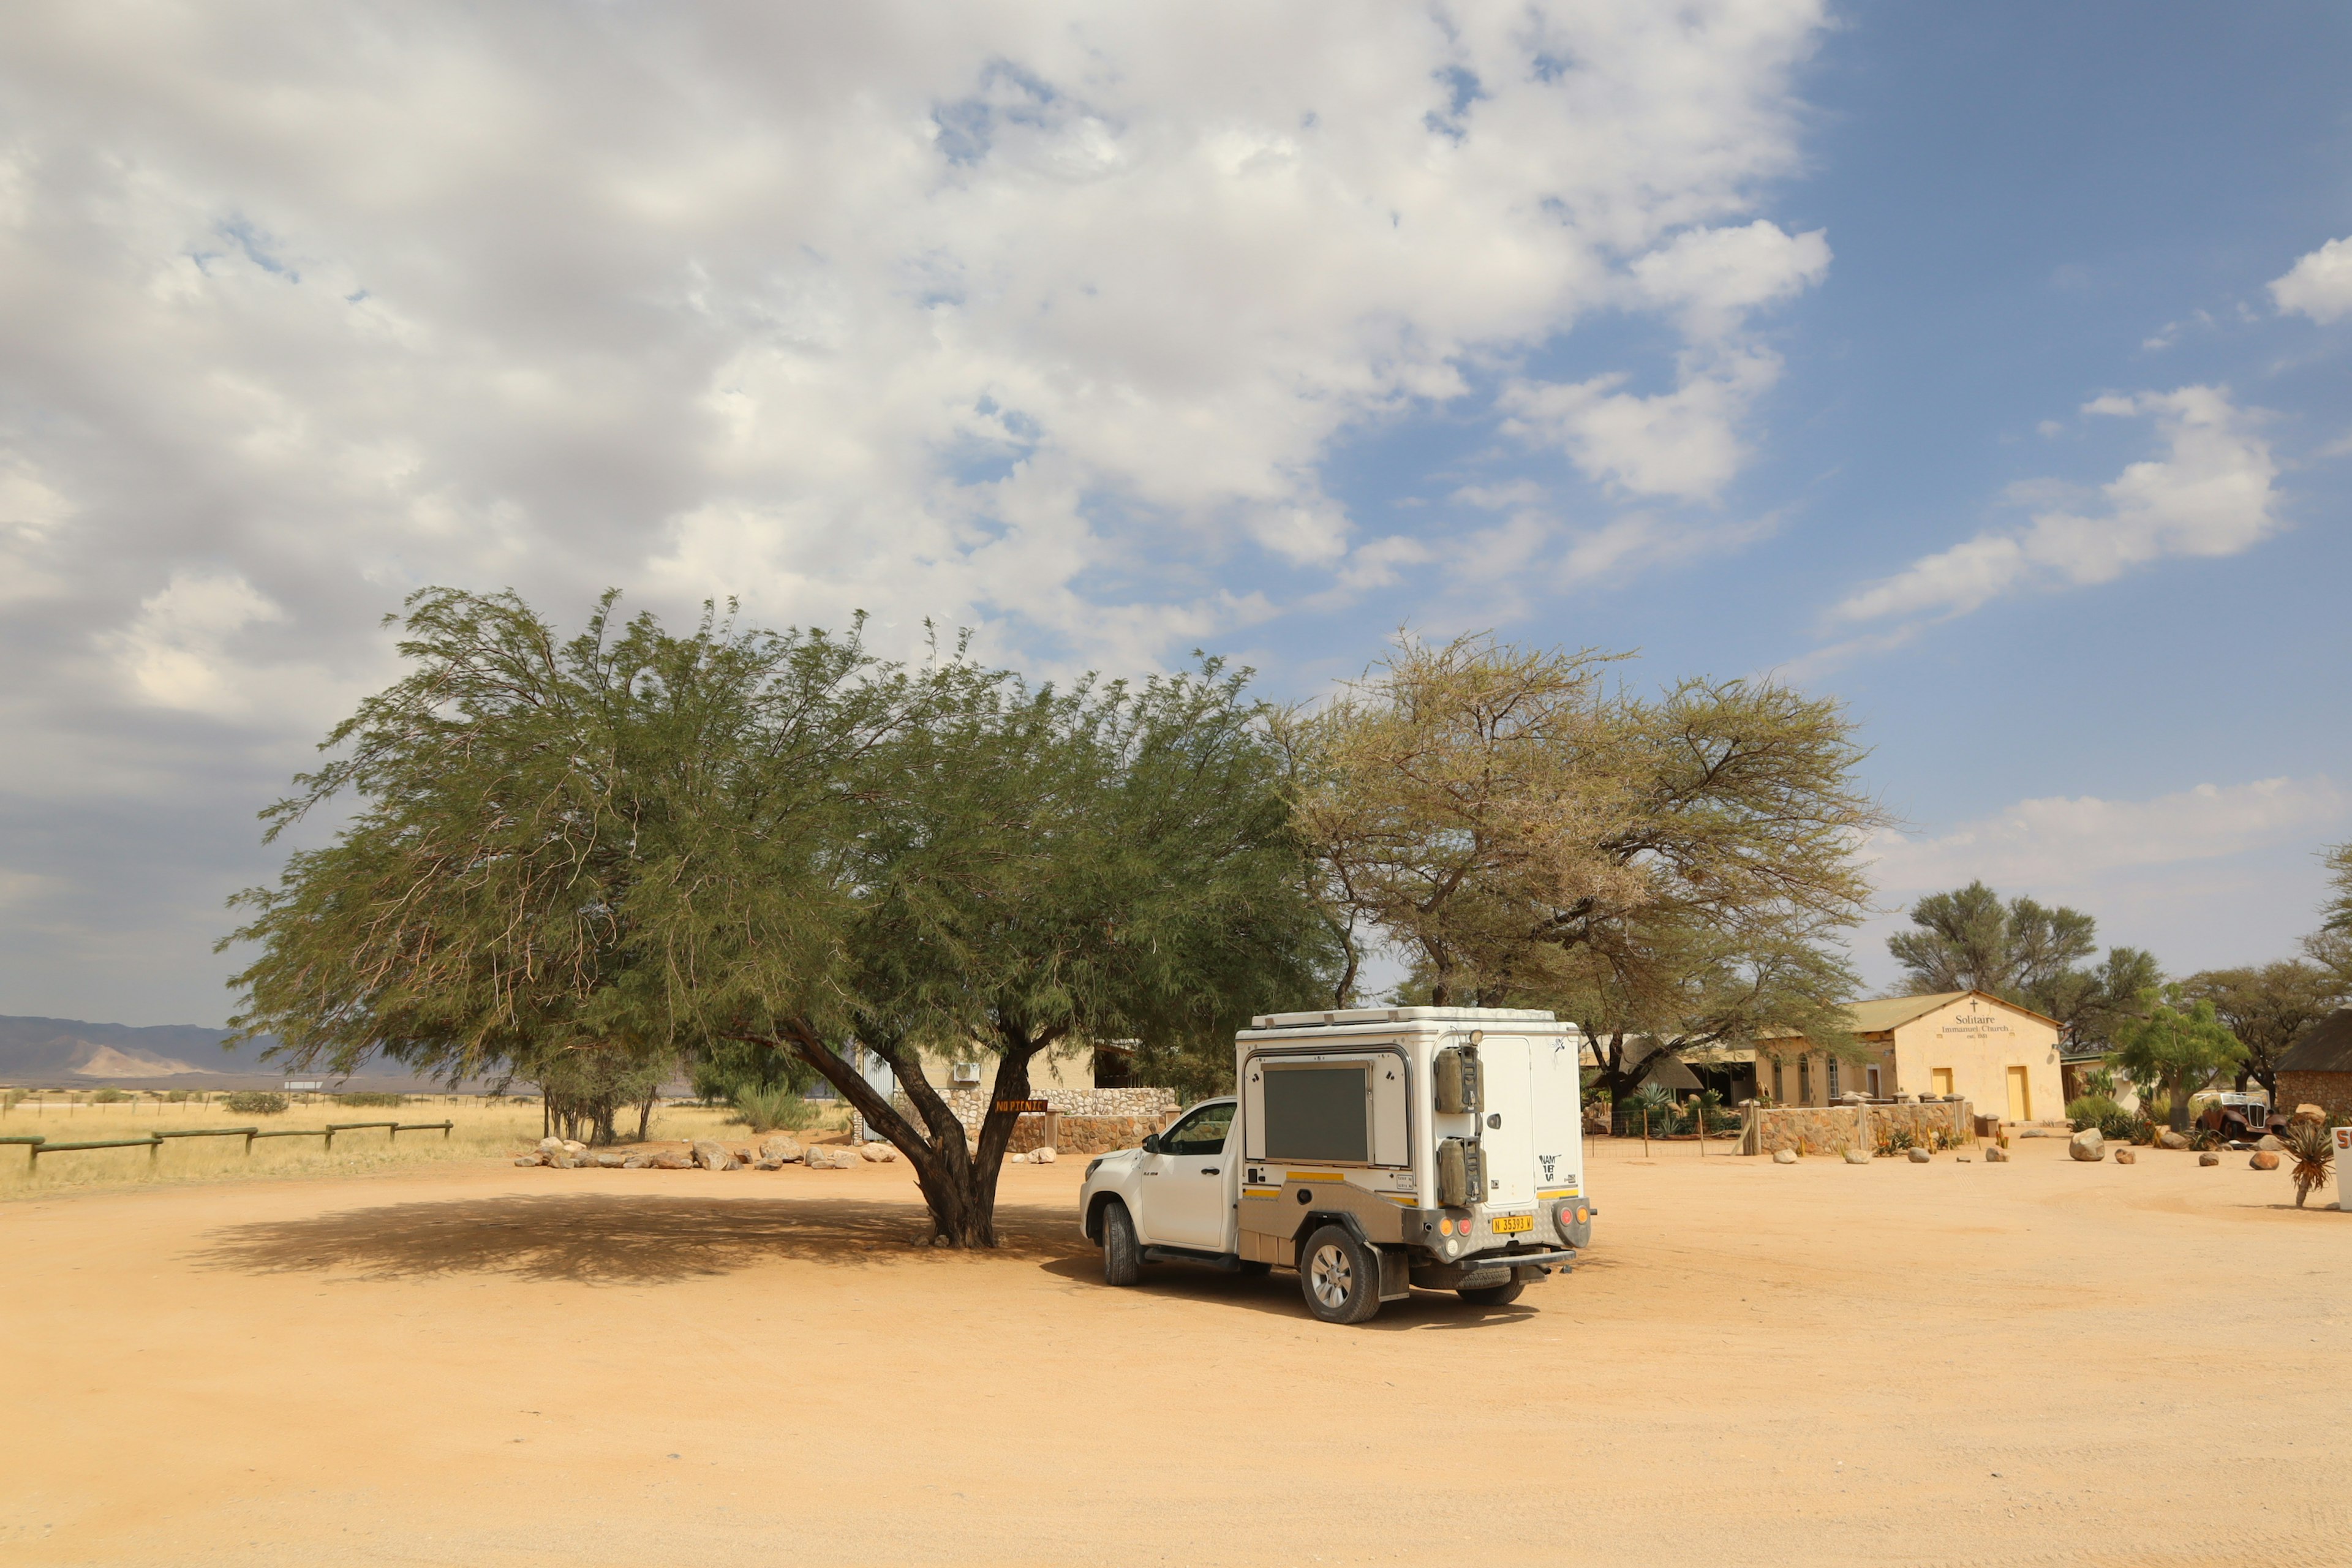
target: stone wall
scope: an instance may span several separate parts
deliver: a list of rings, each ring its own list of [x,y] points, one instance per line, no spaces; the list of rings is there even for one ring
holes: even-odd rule
[[[1742,1154],[1768,1155],[1787,1148],[1801,1154],[1834,1155],[1853,1148],[1874,1153],[1882,1134],[1896,1127],[1908,1128],[1919,1146],[1930,1146],[1935,1131],[1941,1130],[1954,1145],[1975,1142],[1970,1103],[1962,1099],[1906,1104],[1885,1101],[1848,1103],[1831,1107],[1765,1107],[1743,1101]]]
[[[1044,1099],[1059,1121],[1061,1152],[1091,1153],[1139,1145],[1143,1135],[1163,1129],[1181,1108],[1173,1091],[1163,1088],[1051,1089],[1032,1098]],[[982,1089],[941,1089],[941,1098],[971,1136],[976,1136],[993,1096]],[[1019,1118],[1010,1150],[1021,1153],[1045,1145],[1046,1117],[1032,1112]],[[922,1122],[902,1092],[892,1096],[893,1107],[919,1127]],[[853,1136],[861,1139],[872,1136],[860,1116],[853,1120]]]
[[[2277,1113],[2292,1117],[2297,1105],[2308,1103],[2323,1107],[2330,1125],[2352,1124],[2352,1072],[2285,1071],[2278,1074]]]

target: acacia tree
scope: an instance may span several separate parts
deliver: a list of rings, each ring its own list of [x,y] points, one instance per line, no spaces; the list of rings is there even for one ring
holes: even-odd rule
[[[2306,1028],[2346,1003],[2346,979],[2317,964],[2288,959],[2263,965],[2199,972],[2178,984],[2179,994],[2190,1002],[2210,1001],[2218,1019],[2247,1050],[2234,1078],[2241,1089],[2251,1077],[2276,1100],[2276,1063]]]
[[[926,678],[920,715],[877,752],[870,776],[877,803],[856,858],[862,898],[844,989],[849,1027],[891,1068],[908,1103],[903,1112],[824,1049],[811,1019],[776,1016],[773,1038],[792,1043],[909,1157],[942,1236],[959,1245],[992,1245],[994,1184],[1019,1111],[993,1107],[1028,1098],[1036,1058],[1073,1041],[1133,1037],[1149,1051],[1230,1061],[1232,1034],[1253,1014],[1320,991],[1329,947],[1301,889],[1301,860],[1256,708],[1213,660],[1197,676],[1032,692],[1010,677],[950,666]],[[992,1101],[974,1139],[920,1071],[925,1053],[992,1057]]]
[[[1887,819],[1853,781],[1861,754],[1839,707],[1769,683],[1688,679],[1645,701],[1610,686],[1611,655],[1525,651],[1475,636],[1434,649],[1402,640],[1391,656],[1321,711],[1286,713],[1276,731],[1290,759],[1298,824],[1314,854],[1315,892],[1328,926],[1353,953],[1362,925],[1378,929],[1408,956],[1415,992],[1434,1005],[1527,1001],[1565,1011],[1618,1050],[1612,1082],[1628,1082],[1674,1044],[1741,1040],[1769,1026],[1846,1037],[1826,1011],[1850,994],[1853,978],[1830,943],[1864,912],[1869,891],[1855,852],[1864,835]]]
[[[375,1048],[423,1068],[465,1074],[500,1067],[536,1077],[733,1044],[788,1052],[833,1084],[908,1156],[943,1238],[988,1245],[995,1178],[1013,1118],[992,1112],[976,1148],[920,1071],[927,1047],[992,1047],[998,1099],[1024,1099],[1034,1054],[1075,1035],[1139,1036],[1169,1047],[1223,1030],[1251,1011],[1318,988],[1318,929],[1297,885],[1298,853],[1244,683],[1211,667],[1196,678],[1056,694],[950,657],[910,673],[820,632],[740,633],[711,619],[677,637],[645,616],[615,628],[609,595],[583,635],[564,644],[516,597],[428,590],[410,601],[401,647],[415,668],[328,737],[337,757],[268,813],[272,834],[345,793],[359,807],[328,847],[294,854],[278,887],[239,895],[255,917],[229,940],[259,942],[236,1026],[276,1033],[292,1060],[350,1062]],[[914,1113],[905,1117],[843,1058],[854,1039],[891,1065]]]
[[[695,1015],[678,1007],[677,953],[667,936],[716,850],[708,807],[749,777],[772,792],[780,776],[802,774],[798,813],[772,795],[764,804],[772,831],[735,872],[769,893],[739,911],[764,947],[818,980],[827,972],[840,899],[824,862],[824,781],[890,723],[892,710],[859,684],[870,665],[853,639],[736,633],[709,617],[688,637],[667,636],[647,616],[617,626],[607,594],[580,636],[564,642],[514,595],[478,595],[433,587],[411,596],[397,622],[408,675],[368,699],[321,743],[331,759],[263,814],[268,841],[326,804],[348,796],[356,809],[327,847],[293,853],[276,888],[249,889],[231,901],[252,917],[221,944],[257,942],[260,953],[230,984],[246,994],[234,1027],[278,1037],[278,1057],[347,1068],[372,1050],[450,1078],[496,1070],[532,1079],[565,1098],[582,1083],[618,1084],[693,1047]],[[610,1136],[609,1105],[591,1118]]]
[[[1903,966],[1916,994],[1977,989],[2033,1009],[2057,1021],[2068,1044],[2107,1039],[2125,1019],[2145,1014],[2164,977],[2153,955],[2130,946],[2112,947],[2101,964],[2086,967],[2081,963],[2096,951],[2095,917],[2065,906],[2045,906],[2027,896],[2004,900],[1980,879],[1962,889],[1926,896],[1909,910],[1913,929],[1890,935],[1887,948]]]
[[[1842,1004],[1857,988],[1856,976],[1830,933],[1803,928],[1722,930],[1672,921],[1650,922],[1628,938],[1582,950],[1570,962],[1571,982],[1554,994],[1527,1000],[1551,1007],[1577,1025],[1593,1047],[1598,1066],[1593,1082],[1613,1104],[1631,1093],[1661,1061],[1727,1045],[1757,1045],[1775,1037],[1801,1036],[1811,1047],[1849,1061],[1863,1059],[1868,1052],[1853,1037]]]

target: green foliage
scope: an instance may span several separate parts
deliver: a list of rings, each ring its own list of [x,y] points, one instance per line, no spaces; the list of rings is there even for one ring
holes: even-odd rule
[[[121,1089],[110,1086],[98,1089],[89,1096],[91,1103],[103,1104],[115,1104],[130,1100],[133,1096]]]
[[[772,1043],[756,1040],[719,1039],[708,1042],[698,1054],[690,1079],[698,1097],[711,1103],[734,1103],[738,1091],[746,1087],[762,1089],[783,1089],[801,1095],[821,1079],[816,1070],[794,1053],[778,1048]]]
[[[391,1108],[404,1107],[408,1102],[408,1097],[404,1093],[383,1091],[352,1091],[336,1094],[333,1098],[339,1105],[353,1108]]]
[[[2091,1094],[2080,1097],[2067,1106],[2067,1118],[2073,1130],[2078,1131],[2095,1128],[2106,1139],[2144,1144],[2152,1142],[2156,1131],[2148,1119],[2138,1111],[2127,1110],[2107,1095]]]
[[[2328,875],[2329,897],[2323,908],[2322,930],[2327,931],[2352,932],[2352,840],[2323,849],[2321,853]]]
[[[2118,1068],[2139,1080],[2159,1082],[2166,1089],[2169,1121],[2175,1130],[2185,1130],[2189,1095],[2219,1073],[2245,1060],[2247,1050],[2218,1019],[2212,1000],[2200,997],[2185,1014],[2169,1005],[2157,1005],[2147,1017],[2128,1021],[2118,1036],[2119,1047],[2110,1058]]]
[[[2190,1001],[2210,1000],[2218,1019],[2246,1049],[2243,1070],[2274,1094],[2276,1090],[2276,1063],[2306,1028],[2344,1004],[2351,977],[2315,963],[2289,960],[2256,966],[2199,972],[2178,984],[2179,995]]]
[[[1794,947],[1821,948],[1864,910],[1870,894],[1855,846],[1885,816],[1857,784],[1853,726],[1836,705],[1769,682],[1680,680],[1654,701],[1635,698],[1609,679],[1610,655],[1527,650],[1473,635],[1435,648],[1401,638],[1391,657],[1326,709],[1286,714],[1275,731],[1290,757],[1297,816],[1313,856],[1317,900],[1349,954],[1338,995],[1354,981],[1356,952],[1374,932],[1401,947],[1432,1003],[1539,1001],[1607,987],[1619,1030],[1649,1037],[1684,1030],[1683,983],[1781,965]],[[1824,957],[1823,982],[1845,984],[1834,958]]]
[[[1253,1013],[1299,1005],[1327,989],[1331,940],[1302,890],[1301,858],[1260,708],[1215,662],[1175,679],[1038,689],[949,654],[911,670],[872,660],[853,634],[740,632],[709,615],[690,636],[667,634],[649,616],[617,625],[609,595],[580,637],[563,642],[517,597],[426,589],[408,601],[400,647],[411,671],[332,731],[327,763],[266,814],[272,836],[340,795],[354,797],[347,824],[328,847],[292,854],[278,886],[239,895],[251,918],[230,940],[257,943],[236,1028],[277,1034],[289,1059],[350,1067],[372,1048],[435,1073],[510,1072],[541,1086],[551,1112],[609,1138],[613,1115],[688,1059],[725,1064],[730,1081],[793,1082],[787,1057],[831,1079],[909,1158],[946,1235],[982,1241],[1010,1116],[983,1136],[980,1167],[967,1160],[962,1128],[919,1088],[919,1129],[877,1101],[835,1053],[855,1037],[914,1085],[924,1051],[995,1055],[999,1097],[1022,1098],[1036,1053],[1088,1038],[1138,1038],[1141,1064],[1180,1063],[1213,1080],[1230,1072],[1230,1034]]]
[[[173,1089],[165,1092],[163,1098],[167,1103],[178,1104],[187,1102],[192,1097],[190,1090]]]
[[[730,1119],[756,1133],[808,1128],[816,1119],[816,1110],[787,1085],[744,1084],[737,1086],[730,1097],[736,1114]]]
[[[289,1101],[285,1095],[274,1091],[239,1090],[226,1094],[223,1103],[228,1111],[240,1115],[280,1115],[289,1109]]]
[[[1617,1118],[1620,1128],[1629,1134],[1640,1133],[1645,1124],[1653,1136],[1665,1135],[1677,1131],[1680,1120],[1673,1094],[1662,1086],[1653,1083],[1644,1085],[1617,1101]]]
[[[2030,898],[2014,898],[2004,904],[1990,887],[1978,880],[1966,888],[1923,897],[1909,912],[1914,929],[1889,937],[1888,950],[1909,973],[1916,991],[1925,994],[1974,989],[2014,998],[2048,983],[2095,950],[2094,917],[2065,907],[2045,907]]]
[[[1876,1157],[1894,1157],[1919,1145],[1918,1140],[1910,1125],[1900,1123],[1881,1123],[1877,1132],[1875,1152]]]
[[[2095,1092],[2084,1095],[2070,1102],[2066,1108],[2067,1120],[2074,1131],[2079,1131],[2096,1127],[2104,1131],[2109,1119],[2125,1116],[2124,1109],[2107,1093]]]

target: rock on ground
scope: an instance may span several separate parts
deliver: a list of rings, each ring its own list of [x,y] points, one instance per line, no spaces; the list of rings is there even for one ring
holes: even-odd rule
[[[541,1163],[541,1158],[534,1154],[516,1158],[513,1163],[517,1167],[535,1167]]]
[[[761,1158],[784,1163],[797,1162],[803,1157],[803,1149],[797,1140],[787,1135],[777,1134],[764,1138],[759,1147]]]
[[[1049,1164],[1056,1162],[1057,1151],[1050,1146],[1045,1146],[1031,1152],[1029,1157],[1030,1163]]]
[[[622,1167],[625,1169],[641,1169],[652,1167],[655,1163],[655,1157],[642,1152],[632,1152],[622,1161]]]
[[[1772,1158],[1775,1163],[1783,1164],[1795,1164],[1799,1158],[1793,1150],[1782,1149],[1774,1152]]]
[[[1907,1157],[1910,1163],[1931,1163],[1932,1155],[1927,1149],[1915,1147],[1907,1151]]]
[[[562,1152],[565,1147],[563,1140],[551,1136],[542,1138],[537,1146],[540,1152],[545,1155]]]
[[[2088,1128],[2074,1134],[2069,1142],[2069,1153],[2073,1159],[2087,1163],[2095,1163],[2105,1157],[2105,1140],[2097,1128]]]
[[[2221,1162],[2219,1152],[2209,1151],[2199,1154],[2199,1163],[2200,1167],[2208,1167],[2218,1166]]]
[[[2327,1113],[2321,1106],[2309,1103],[2302,1103],[2297,1105],[2291,1120],[2296,1121],[2307,1121],[2323,1125],[2326,1124]]]
[[[713,1140],[698,1139],[691,1142],[691,1151],[694,1163],[705,1170],[728,1171],[739,1168],[739,1164],[733,1153],[724,1145]]]
[[[804,1163],[809,1170],[844,1170],[856,1168],[860,1162],[856,1150],[845,1145],[811,1145],[805,1152]]]
[[[1862,1150],[1849,1149],[1843,1153],[1845,1163],[1858,1165],[1869,1163],[1871,1157]]]
[[[2273,1153],[2283,1151],[2284,1147],[2283,1142],[2273,1135],[2266,1134],[2256,1142],[2255,1147],[2258,1151]]]
[[[2126,1147],[2120,1147],[2115,1152],[2114,1160],[2116,1164],[2136,1164],[2137,1154],[2134,1149]]]
[[[887,1142],[868,1142],[856,1146],[859,1158],[871,1163],[894,1163],[898,1158],[898,1151]]]
[[[1986,1163],[2007,1163],[2011,1158],[2007,1150],[1996,1144],[1990,1144],[1984,1148],[1983,1156]]]
[[[2279,1166],[2280,1160],[2278,1152],[2267,1151],[2258,1151],[2250,1156],[2250,1168],[2263,1171],[2276,1170]]]
[[[627,1157],[616,1152],[601,1152],[594,1156],[594,1163],[598,1167],[616,1169],[622,1168],[626,1164]]]
[[[2156,1142],[2159,1147],[2171,1151],[2186,1150],[2191,1146],[2191,1140],[2184,1134],[2168,1129],[2157,1135]]]
[[[665,1151],[655,1155],[650,1162],[653,1168],[667,1170],[681,1170],[692,1168],[694,1162],[687,1155],[676,1151]]]

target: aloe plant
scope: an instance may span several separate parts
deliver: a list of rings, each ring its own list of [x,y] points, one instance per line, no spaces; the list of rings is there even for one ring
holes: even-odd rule
[[[2294,1184],[2296,1207],[2303,1207],[2309,1194],[2328,1182],[2335,1156],[2334,1141],[2327,1127],[2308,1120],[2296,1120],[2279,1136],[2285,1153],[2293,1160],[2290,1173]]]

